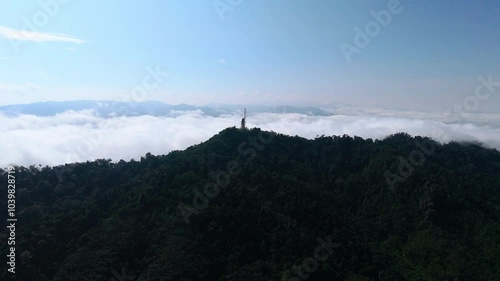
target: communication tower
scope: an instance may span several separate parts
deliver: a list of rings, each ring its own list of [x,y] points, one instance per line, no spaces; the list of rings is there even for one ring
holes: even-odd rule
[[[246,107],[244,110],[244,116],[241,121],[241,130],[243,130],[247,129],[246,126]]]

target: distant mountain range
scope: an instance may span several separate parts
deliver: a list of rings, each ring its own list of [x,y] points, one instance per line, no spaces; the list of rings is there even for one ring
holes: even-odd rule
[[[490,114],[486,113],[470,114],[437,112],[429,112],[407,111],[400,109],[370,108],[362,108],[347,104],[338,103],[326,104],[320,108],[311,106],[306,107],[281,105],[280,106],[215,104],[199,106],[184,104],[171,105],[159,101],[131,102],[122,102],[107,100],[98,101],[86,100],[79,100],[75,101],[52,101],[23,104],[0,106],[0,114],[8,116],[16,116],[22,114],[26,114],[38,116],[53,116],[68,111],[92,110],[96,116],[106,118],[117,116],[139,116],[143,115],[175,117],[183,113],[196,111],[203,115],[213,117],[220,117],[226,115],[243,115],[243,109],[247,108],[249,116],[261,113],[291,113],[322,117],[336,115],[383,117],[392,117],[410,119],[425,119],[439,121],[451,124],[471,123],[480,126],[489,126],[497,128],[500,121],[500,114]]]
[[[316,107],[273,106],[216,105],[206,106],[195,106],[184,104],[172,105],[157,101],[148,101],[137,103],[129,103],[113,101],[101,101],[79,100],[81,101],[42,102],[27,104],[21,104],[4,106],[0,106],[0,112],[10,116],[14,115],[25,114],[40,116],[51,116],[69,111],[93,110],[99,117],[128,116],[138,116],[142,115],[163,116],[172,116],[179,112],[194,111],[201,111],[204,115],[216,117],[223,115],[238,113],[242,112],[244,107],[246,107],[249,115],[256,113],[296,113],[314,116],[327,116],[332,115],[332,113]]]

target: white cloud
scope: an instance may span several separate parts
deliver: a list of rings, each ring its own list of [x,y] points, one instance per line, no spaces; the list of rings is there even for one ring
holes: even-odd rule
[[[218,61],[219,64],[226,64],[226,62],[227,62],[225,58],[219,58]]]
[[[95,116],[91,110],[77,112],[71,111],[49,117],[41,117],[30,115],[22,115],[15,117],[0,115],[0,123],[3,124],[0,145],[2,152],[0,168],[9,164],[28,165],[34,164],[55,165],[70,162],[79,162],[101,158],[110,158],[114,161],[134,159],[138,160],[148,152],[155,154],[166,154],[171,151],[184,149],[191,145],[201,143],[227,127],[239,126],[241,115],[229,115],[221,117],[212,117],[204,115],[199,111],[185,112],[169,117],[146,116],[103,118]],[[407,132],[412,135],[428,136],[442,142],[453,140],[479,141],[500,150],[500,129],[496,128],[471,124],[446,124],[440,121],[421,119],[412,119],[397,117],[336,115],[324,117],[295,114],[283,114],[263,113],[249,116],[247,123],[249,127],[256,127],[286,134],[313,138],[319,135],[355,135],[365,138],[380,139],[397,132]]]
[[[20,30],[1,25],[0,26],[0,37],[12,40],[23,41],[28,41],[40,43],[43,42],[63,42],[79,44],[87,43],[87,41],[80,39],[70,35],[62,34],[33,31]]]

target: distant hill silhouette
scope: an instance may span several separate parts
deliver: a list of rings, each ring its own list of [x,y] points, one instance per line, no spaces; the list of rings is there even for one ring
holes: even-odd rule
[[[317,116],[328,116],[333,114],[329,112],[315,107],[272,106],[247,106],[229,105],[207,106],[195,106],[184,104],[173,105],[167,104],[157,101],[148,101],[137,103],[132,102],[102,101],[96,101],[82,100],[80,101],[44,102],[3,106],[0,106],[0,112],[8,115],[27,114],[42,116],[51,116],[71,110],[75,111],[88,110],[93,110],[97,115],[102,117],[147,115],[158,116],[170,116],[179,112],[198,110],[206,115],[216,117],[226,114],[231,114],[242,111],[243,107],[248,108],[250,114],[267,112],[272,113],[298,113]]]

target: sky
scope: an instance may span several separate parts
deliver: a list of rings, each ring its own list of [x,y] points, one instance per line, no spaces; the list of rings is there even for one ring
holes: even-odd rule
[[[500,2],[492,0],[479,1],[383,0],[366,1],[300,0],[223,0],[115,1],[42,0],[38,1],[1,1],[0,7],[0,105],[56,100],[115,100],[124,99],[157,100],[173,104],[184,103],[197,105],[218,103],[247,104],[325,105],[343,103],[366,107],[441,112],[471,99],[482,77],[495,85],[491,95],[474,105],[474,111],[494,113],[500,110],[500,82]]]

